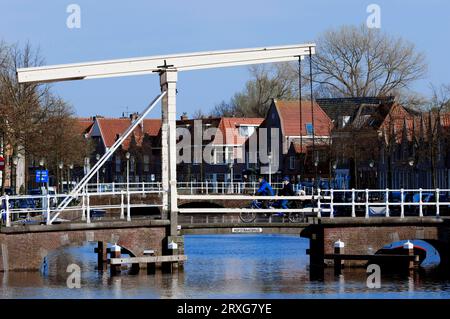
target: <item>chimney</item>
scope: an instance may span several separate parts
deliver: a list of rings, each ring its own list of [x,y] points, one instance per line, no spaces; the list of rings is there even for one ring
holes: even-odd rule
[[[190,119],[189,118],[186,112],[185,112],[181,115],[180,119],[183,121]]]

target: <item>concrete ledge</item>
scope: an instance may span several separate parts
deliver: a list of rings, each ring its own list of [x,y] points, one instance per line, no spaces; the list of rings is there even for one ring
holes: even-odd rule
[[[171,225],[169,220],[157,220],[143,219],[141,220],[133,220],[129,222],[121,220],[115,221],[109,221],[93,222],[89,224],[84,222],[74,223],[65,223],[50,225],[24,225],[9,227],[1,227],[0,233],[11,234],[41,232],[71,231],[80,230],[107,229],[129,228],[148,227],[158,227]]]

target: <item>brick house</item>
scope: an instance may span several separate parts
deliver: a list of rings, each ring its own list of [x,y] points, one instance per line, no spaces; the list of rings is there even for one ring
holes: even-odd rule
[[[250,166],[244,149],[247,141],[255,132],[259,125],[263,122],[263,118],[232,118],[224,117],[216,118],[188,119],[183,116],[177,123],[177,128],[187,128],[191,135],[191,163],[181,163],[177,165],[178,176],[180,181],[199,181],[206,180],[212,182],[217,182],[242,181],[243,176]],[[194,160],[194,152],[196,148],[203,153],[206,147],[210,147],[211,160],[207,161]],[[195,138],[195,131],[200,130],[205,134],[209,129],[211,133],[209,137],[201,140],[200,144]]]
[[[210,143],[212,148],[212,163],[206,163],[202,161],[195,163],[192,158],[190,163],[180,163],[177,167],[178,180],[183,182],[205,180],[221,182],[227,182],[231,180],[231,171],[233,171],[233,180],[240,181],[244,171],[247,167],[245,163],[240,163],[237,158],[242,154],[240,150],[248,138],[261,123],[264,119],[252,118],[206,118],[199,120],[187,119],[186,115],[177,121],[177,128],[188,128],[192,138],[190,142],[192,155],[197,146],[194,137],[194,128],[197,121],[203,133],[206,129],[218,130],[223,138],[219,140],[217,134],[211,135],[212,139],[201,140],[202,155],[205,147]],[[130,136],[107,162],[99,174],[99,182],[126,182],[126,166],[127,162],[125,154],[130,152],[130,182],[141,182],[160,181],[161,177],[161,119],[144,119],[142,123],[134,130]],[[104,118],[100,116],[93,117],[93,124],[87,135],[94,142],[95,150],[85,162],[84,173],[96,162],[96,154],[103,155],[107,149],[111,147],[120,135],[126,130],[137,115],[133,113],[129,118],[125,117],[119,118]]]
[[[279,147],[278,162],[278,170],[272,170],[275,178],[285,175],[298,177],[300,174],[302,179],[312,179],[318,177],[328,177],[329,171],[328,148],[329,148],[332,126],[332,121],[315,100],[311,105],[311,101],[302,100],[301,105],[298,100],[287,101],[274,99],[271,104],[266,117],[260,127],[267,129],[267,133],[269,142],[268,148],[271,148],[270,142],[272,137],[270,128],[278,129],[278,143]],[[260,171],[267,174],[267,169]],[[317,166],[313,165],[317,162]]]
[[[434,188],[448,189],[450,185],[450,113],[424,112],[415,112],[407,110],[399,105],[395,105],[381,126],[379,132],[382,144],[380,156],[379,171],[379,188]]]
[[[151,181],[160,179],[161,171],[161,150],[160,146],[161,130],[161,119],[144,119],[142,123],[136,128],[107,162],[101,170],[99,175],[100,182],[126,182],[126,170],[127,160],[125,154],[130,152],[129,166],[130,182]],[[94,141],[95,149],[89,160],[86,160],[85,167],[87,168],[96,163],[96,154],[103,155],[126,130],[137,117],[137,114],[133,114],[129,117],[115,118],[106,118],[98,116],[94,117],[94,123],[90,132],[90,138]]]
[[[379,142],[379,129],[394,104],[394,97],[381,98],[371,97],[365,97],[361,98],[339,98],[317,99],[317,101],[333,122],[332,141],[330,149],[330,158],[332,162],[330,176],[335,183],[335,187],[344,188],[356,188],[365,187],[374,188],[378,187],[377,181],[378,175],[377,165],[381,146]]]

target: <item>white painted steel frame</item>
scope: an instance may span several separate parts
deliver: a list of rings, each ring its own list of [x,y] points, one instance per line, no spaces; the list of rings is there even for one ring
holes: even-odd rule
[[[201,52],[133,58],[69,64],[17,69],[17,75],[20,83],[31,82],[49,82],[123,76],[150,74],[154,72],[158,72],[166,66],[170,66],[180,71],[184,71],[255,64],[292,61],[297,60],[299,56],[307,56],[315,53],[316,44],[312,43],[293,45],[265,47],[231,50]]]
[[[116,141],[111,148],[110,147],[97,162],[93,167],[81,180],[74,188],[64,200],[59,204],[56,212],[54,216],[47,219],[47,224],[52,224],[63,210],[66,208],[73,198],[77,196],[80,191],[84,188],[89,181],[120,146],[125,140],[143,120],[149,113],[166,94],[164,90],[161,94],[156,97],[147,107],[144,111],[131,125]]]

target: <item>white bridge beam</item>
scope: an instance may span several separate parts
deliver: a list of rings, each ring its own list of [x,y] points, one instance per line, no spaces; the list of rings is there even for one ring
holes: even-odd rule
[[[315,43],[294,45],[220,51],[212,51],[160,56],[81,63],[17,69],[17,75],[19,83],[32,82],[50,82],[88,79],[149,74],[157,71],[160,76],[160,82],[162,94],[158,99],[162,98],[162,181],[164,193],[163,198],[163,211],[170,214],[171,226],[170,235],[176,235],[177,217],[178,212],[177,201],[176,156],[176,92],[177,72],[201,69],[215,68],[296,60],[307,55],[315,54]],[[59,207],[58,212],[47,222],[51,224],[71,200],[84,186],[88,181],[91,175],[103,165],[107,158],[115,151],[115,147],[106,153],[96,165],[95,170],[91,171]],[[126,132],[131,132],[137,124],[134,122]],[[142,121],[148,110],[138,119]],[[115,144],[120,145],[119,140]]]
[[[310,54],[315,54],[315,43],[292,45],[218,51],[211,51],[191,53],[134,58],[59,65],[16,69],[19,83],[30,82],[49,82],[123,76],[150,74],[159,71],[166,66],[171,66],[177,69],[177,71],[183,71],[236,66],[297,60],[299,56],[306,56]]]

